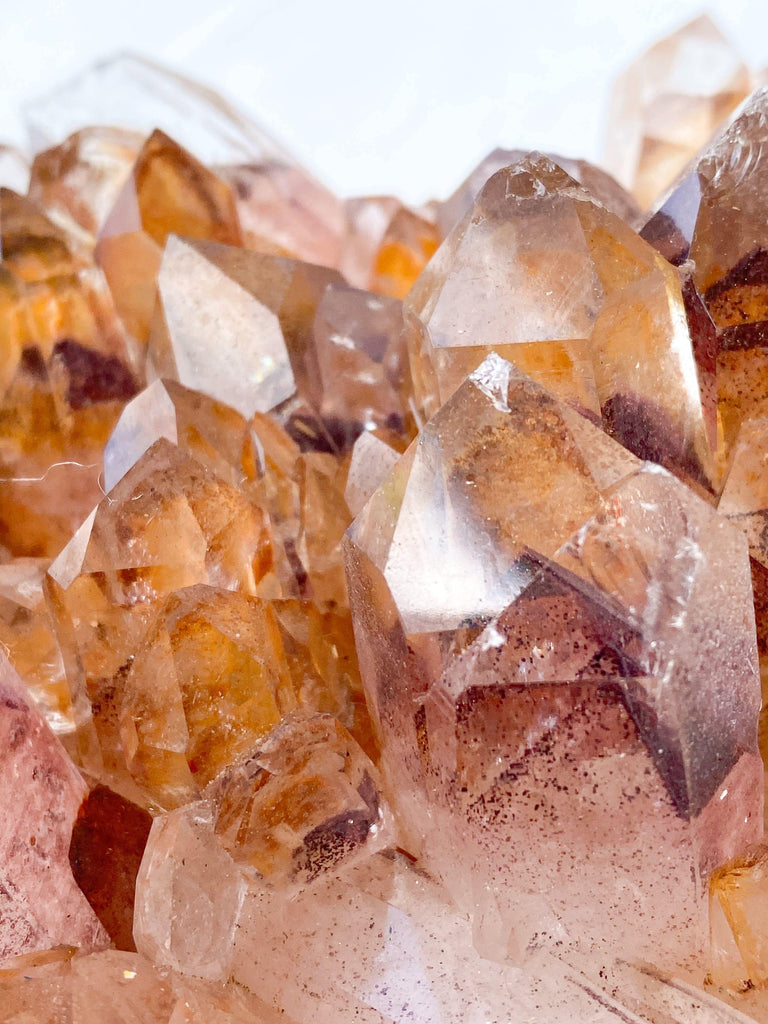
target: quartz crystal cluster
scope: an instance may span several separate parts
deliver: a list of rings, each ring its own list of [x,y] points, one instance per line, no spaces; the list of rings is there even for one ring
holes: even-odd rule
[[[607,171],[572,156],[495,149],[448,198],[414,209],[387,195],[339,199],[262,131],[208,89],[135,57],[100,64],[26,110],[33,157],[0,149],[0,1024],[613,1024],[768,1023],[768,844],[764,837],[768,657],[768,94],[708,18],[699,18],[643,55],[618,82],[608,128]]]

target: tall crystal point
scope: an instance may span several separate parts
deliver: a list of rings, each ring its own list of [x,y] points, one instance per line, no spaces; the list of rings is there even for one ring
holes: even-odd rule
[[[658,465],[641,463],[598,428],[497,356],[490,356],[429,422],[351,526],[347,541],[348,582],[364,684],[380,735],[391,797],[413,846],[464,906],[475,911],[477,926],[500,917],[504,945],[525,949],[528,935],[565,928],[569,941],[603,957],[612,950],[680,963],[705,943],[705,878],[711,869],[761,833],[762,767],[756,746],[760,691],[748,555],[742,533]]]

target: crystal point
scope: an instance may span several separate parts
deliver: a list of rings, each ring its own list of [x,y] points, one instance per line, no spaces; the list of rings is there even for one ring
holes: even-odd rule
[[[708,16],[701,15],[654,45],[633,63],[616,81],[606,134],[606,165],[632,191],[643,208],[649,208],[724,120],[752,89],[750,73],[739,55]]]
[[[565,928],[570,942],[593,955],[627,943],[626,918],[637,920],[636,955],[663,954],[678,964],[704,944],[704,880],[711,869],[760,832],[763,776],[756,741],[759,688],[747,546],[735,527],[658,466],[640,464],[596,426],[494,355],[465,382],[431,420],[351,526],[347,544],[349,586],[364,685],[383,744],[383,768],[410,845],[445,882],[458,903],[479,915],[497,898],[513,935],[515,901],[533,900],[542,927],[549,914]],[[595,920],[591,903],[599,891],[603,914]],[[476,879],[479,904],[468,890],[467,877]]]
[[[535,154],[489,178],[467,216],[455,227],[410,292],[407,305],[425,323],[426,337],[417,340],[412,357],[418,399],[428,414],[434,411],[491,350],[502,355],[577,409],[601,418],[607,431],[642,458],[656,460],[696,484],[712,487],[716,474],[706,429],[694,357],[685,319],[680,284],[672,268],[623,222],[598,204],[564,171],[547,158]]]

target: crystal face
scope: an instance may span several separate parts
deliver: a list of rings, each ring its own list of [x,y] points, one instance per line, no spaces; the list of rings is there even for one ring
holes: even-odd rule
[[[626,123],[610,128],[633,167],[619,181],[582,159],[494,149],[445,200],[410,208],[394,195],[339,197],[209,89],[132,56],[110,59],[28,109],[37,153],[0,149],[0,1019],[9,1024],[407,1024],[416,1020],[444,1024],[731,1024],[768,1021],[765,810],[768,672],[768,419],[764,407],[764,89],[718,127],[745,87],[745,68],[705,18],[657,46],[623,81]],[[694,160],[651,215],[639,208],[685,150]],[[698,133],[718,131],[698,155]]]

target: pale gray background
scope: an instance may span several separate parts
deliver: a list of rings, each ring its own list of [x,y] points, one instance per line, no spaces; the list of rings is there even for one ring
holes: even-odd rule
[[[643,46],[703,10],[698,0],[640,0],[636,3],[600,0],[535,0],[504,2],[497,0],[388,0],[378,3],[351,0],[187,0],[167,3],[161,0],[0,0],[0,137],[23,143],[25,136],[18,112],[20,102],[45,91],[97,58],[122,48],[144,53],[215,86],[249,112],[341,194],[395,192],[414,202],[447,194],[479,158],[495,144],[556,150],[565,155],[599,158],[605,106],[611,79]],[[768,64],[768,2],[764,0],[721,0],[706,7],[756,68]]]

